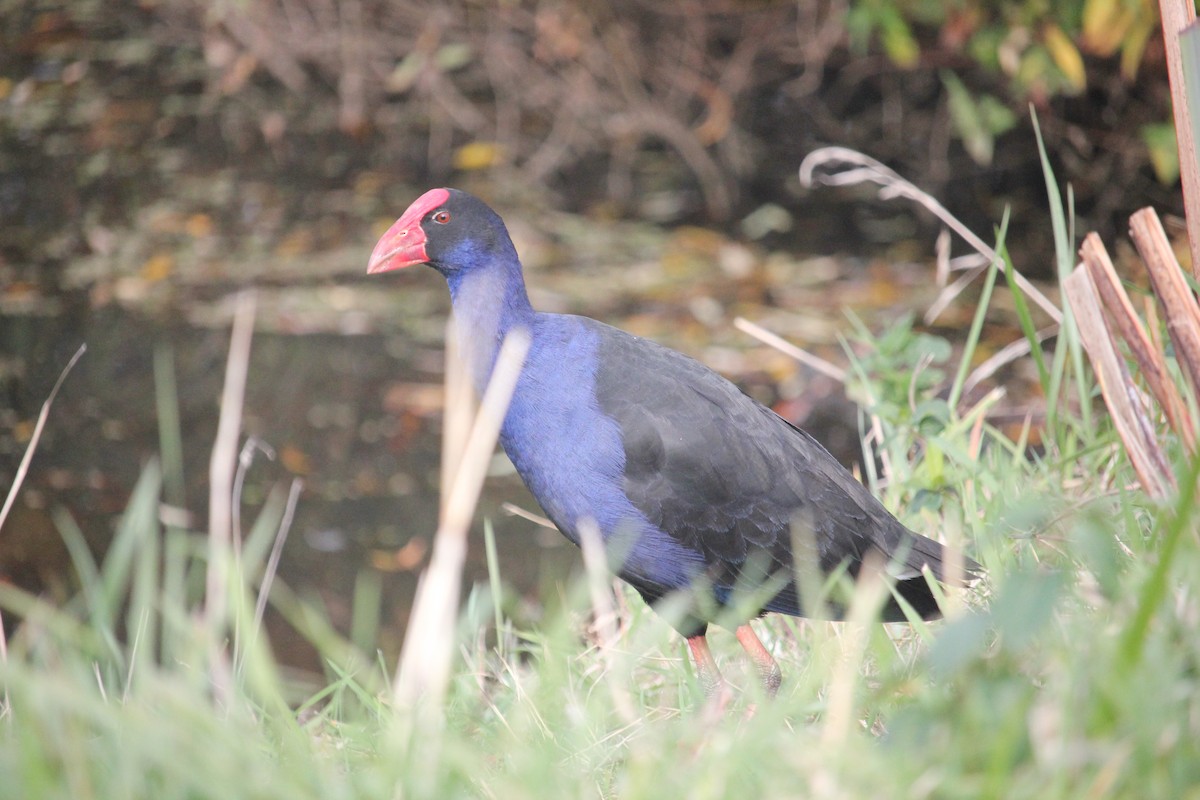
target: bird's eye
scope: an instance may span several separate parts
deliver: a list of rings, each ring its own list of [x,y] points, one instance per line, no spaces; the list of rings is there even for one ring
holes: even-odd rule
[[[432,220],[440,224],[445,224],[449,222],[451,218],[450,212],[446,210],[441,210],[433,215]]]

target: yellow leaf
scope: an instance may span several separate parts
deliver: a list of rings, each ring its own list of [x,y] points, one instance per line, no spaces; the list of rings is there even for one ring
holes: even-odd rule
[[[1111,56],[1122,44],[1129,26],[1136,12],[1128,7],[1124,0],[1086,0],[1082,17],[1082,41],[1085,48],[1091,52],[1101,56]]]
[[[920,47],[907,25],[897,20],[896,24],[886,25],[881,32],[881,42],[888,57],[898,66],[903,69],[911,69],[917,66],[920,56]]]
[[[214,224],[212,219],[208,214],[200,213],[196,213],[189,216],[186,222],[185,227],[187,234],[194,238],[204,238],[211,235],[214,229]]]
[[[1070,86],[1074,91],[1079,92],[1086,88],[1086,73],[1082,56],[1071,40],[1057,25],[1049,24],[1043,30],[1043,36],[1044,44],[1056,65],[1066,78]]]
[[[1144,15],[1133,26],[1129,34],[1121,45],[1121,70],[1124,77],[1131,81],[1135,79],[1149,38],[1158,28],[1158,19],[1152,15]]]
[[[276,255],[287,258],[305,255],[312,252],[314,245],[314,238],[311,230],[300,228],[290,232],[276,245],[275,250]]]
[[[17,421],[12,430],[12,435],[18,444],[24,444],[30,440],[35,429],[35,425],[33,421],[27,420]]]
[[[461,146],[454,154],[453,165],[457,170],[467,171],[484,169],[495,165],[503,159],[503,149],[496,142],[474,142]]]
[[[169,253],[161,252],[153,255],[144,263],[141,269],[141,278],[147,282],[155,282],[163,280],[169,276],[173,268],[173,258]]]
[[[355,197],[362,197],[373,198],[378,195],[385,183],[384,177],[382,173],[371,171],[365,171],[356,176],[354,183],[353,190]]]

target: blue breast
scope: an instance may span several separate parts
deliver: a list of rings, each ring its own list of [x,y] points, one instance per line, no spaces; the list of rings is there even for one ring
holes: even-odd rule
[[[595,387],[600,330],[590,319],[563,315],[536,314],[530,351],[501,432],[501,444],[529,489],[551,519],[569,539],[578,544],[580,524],[593,519],[619,565],[618,574],[636,584],[652,584],[664,592],[687,587],[705,567],[703,556],[657,528],[630,502],[623,489],[625,458],[619,425],[598,408]]]

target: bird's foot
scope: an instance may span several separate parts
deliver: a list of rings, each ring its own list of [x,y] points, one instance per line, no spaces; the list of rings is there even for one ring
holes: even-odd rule
[[[782,682],[782,676],[780,668],[774,658],[762,643],[748,622],[737,628],[736,635],[740,643],[754,662],[758,671],[767,697],[771,698],[775,697]]]

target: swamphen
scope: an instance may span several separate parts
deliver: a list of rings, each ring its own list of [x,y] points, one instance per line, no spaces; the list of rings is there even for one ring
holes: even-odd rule
[[[947,553],[941,544],[908,530],[816,441],[695,360],[660,345],[585,317],[534,311],[528,299],[519,258],[502,219],[482,201],[460,190],[438,188],[421,195],[378,241],[367,269],[371,274],[427,263],[447,279],[462,344],[477,388],[486,386],[506,332],[525,327],[531,336],[530,349],[500,433],[502,446],[534,497],[565,536],[579,545],[581,525],[594,524],[617,560],[616,572],[652,604],[676,592],[693,591],[686,616],[674,623],[688,641],[703,687],[711,695],[725,688],[704,636],[715,612],[743,586],[768,587],[757,611],[805,616],[797,575],[822,579],[840,568],[854,578],[872,553],[894,582],[894,592],[926,619],[940,614],[922,568],[944,581]],[[768,695],[781,683],[777,664],[747,622],[737,627],[736,636],[760,670]],[[885,622],[906,619],[894,595],[881,612]],[[964,559],[964,574],[976,573],[979,565]],[[836,618],[845,609],[834,603],[827,611]],[[793,522],[808,536],[792,536]],[[809,543],[796,552],[793,541]]]

